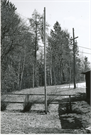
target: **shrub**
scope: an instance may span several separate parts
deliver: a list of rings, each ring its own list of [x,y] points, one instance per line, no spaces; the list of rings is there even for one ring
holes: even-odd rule
[[[56,99],[53,97],[49,97],[47,101],[47,111],[49,111],[49,105]]]
[[[23,106],[23,112],[27,112],[30,111],[31,108],[34,103],[32,102],[34,101],[30,102],[29,99],[29,95],[26,95],[25,100]]]
[[[53,98],[49,98],[47,101],[47,106],[51,105],[50,104],[54,99]]]
[[[23,112],[27,112],[30,111],[31,108],[33,104],[32,102],[26,102],[28,103],[24,104],[23,108]]]
[[[5,100],[2,100],[1,103],[1,111],[7,110],[6,109],[8,104],[3,101]]]
[[[6,99],[8,95],[7,96],[7,92],[5,93],[1,93],[1,111],[7,110],[6,109],[8,104],[9,103],[5,102],[5,98]]]

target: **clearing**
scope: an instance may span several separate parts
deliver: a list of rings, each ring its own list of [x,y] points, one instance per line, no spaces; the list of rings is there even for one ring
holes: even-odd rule
[[[55,100],[59,102],[58,104],[49,104],[48,109],[48,111],[47,116],[44,111],[45,109],[44,104],[34,104],[29,112],[22,112],[23,108],[23,104],[8,104],[6,110],[1,112],[1,133],[4,134],[28,134],[39,133],[37,134],[44,133],[57,133],[55,134],[62,133],[87,133],[85,129],[85,128],[90,126],[91,124],[91,107],[83,100],[85,97],[85,91],[86,93],[85,87],[85,83],[79,83],[78,85],[77,83],[77,87],[74,91],[73,86],[74,85],[70,85],[70,89],[69,90],[69,85],[49,86],[47,88],[47,93],[49,94],[53,93],[60,94],[71,95],[75,94],[77,96],[73,97],[72,98],[72,102],[75,101],[72,104],[72,112],[67,112],[66,108],[66,104],[64,102],[68,101],[69,100],[68,96],[60,96],[48,97],[49,100],[54,101],[56,101]],[[36,88],[32,89],[32,88],[14,92],[15,93],[19,93],[30,94],[28,93],[35,94],[44,94],[44,88],[42,87],[38,87],[40,88]],[[25,96],[21,95],[8,95],[6,99],[4,100],[11,101],[18,101],[23,102],[25,98]],[[30,96],[30,101],[38,101],[43,102],[44,100],[44,96]]]

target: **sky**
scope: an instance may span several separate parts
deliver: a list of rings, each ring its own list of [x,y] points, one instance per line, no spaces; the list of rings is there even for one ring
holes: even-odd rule
[[[17,8],[17,12],[22,16],[20,17],[26,18],[24,19],[31,18],[32,16],[32,14],[35,8],[40,14],[43,14],[44,6],[46,9],[46,20],[49,24],[50,25],[50,29],[53,29],[53,27],[56,21],[58,21],[60,24],[62,29],[64,30],[68,30],[68,31],[72,37],[72,29],[73,27],[75,31],[75,35],[76,37],[78,36],[77,40],[78,44],[78,46],[81,46],[81,47],[79,47],[80,53],[81,54],[84,56],[87,56],[89,61],[91,62],[91,38],[90,39],[91,31],[91,17],[90,19],[91,13],[90,15],[91,9],[91,0],[40,0],[42,1],[36,0],[10,0],[16,7]],[[86,53],[90,53],[90,54],[86,54]],[[86,48],[81,48],[84,47],[86,47]],[[81,53],[82,52],[84,53]]]

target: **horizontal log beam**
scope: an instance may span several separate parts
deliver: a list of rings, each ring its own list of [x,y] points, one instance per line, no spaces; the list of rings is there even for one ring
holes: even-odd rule
[[[5,103],[9,103],[14,104],[12,103],[18,104],[16,103],[20,104],[18,103],[22,104],[25,102],[16,102],[4,101]],[[50,104],[56,104],[65,103],[65,104],[70,102],[63,102],[59,101],[61,102],[50,102]],[[33,102],[33,104],[44,104],[44,102]],[[72,102],[73,105],[75,102]],[[31,101],[30,103],[32,103]],[[26,101],[26,103],[27,103],[27,102]]]
[[[27,95],[40,96],[46,96],[43,94],[27,94],[15,93],[9,93],[7,94],[2,94],[5,95]],[[71,95],[61,94],[47,94],[47,96],[76,96],[78,94],[74,95],[76,94]]]

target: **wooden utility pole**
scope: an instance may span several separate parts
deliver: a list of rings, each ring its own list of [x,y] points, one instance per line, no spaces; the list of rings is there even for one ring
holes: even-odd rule
[[[74,90],[76,87],[75,74],[75,39],[79,37],[75,37],[74,34],[74,28],[72,29],[73,33],[73,40],[72,38],[73,42],[73,65],[74,77],[73,75],[74,79]]]
[[[36,73],[37,67],[37,24],[38,26],[37,21],[37,15],[35,13],[35,55],[34,53],[35,57],[34,68],[34,86],[37,86],[36,75],[37,71]]]
[[[45,86],[44,84],[45,97],[45,112],[47,115],[47,97],[46,84],[46,10],[44,6],[44,74],[45,72],[44,76]]]
[[[36,62],[37,55],[36,57],[37,53],[37,17],[36,15],[35,22],[36,27],[35,34],[35,64]]]
[[[74,75],[74,90],[76,88],[75,75],[75,45],[74,32],[74,27],[73,30],[73,63]]]

